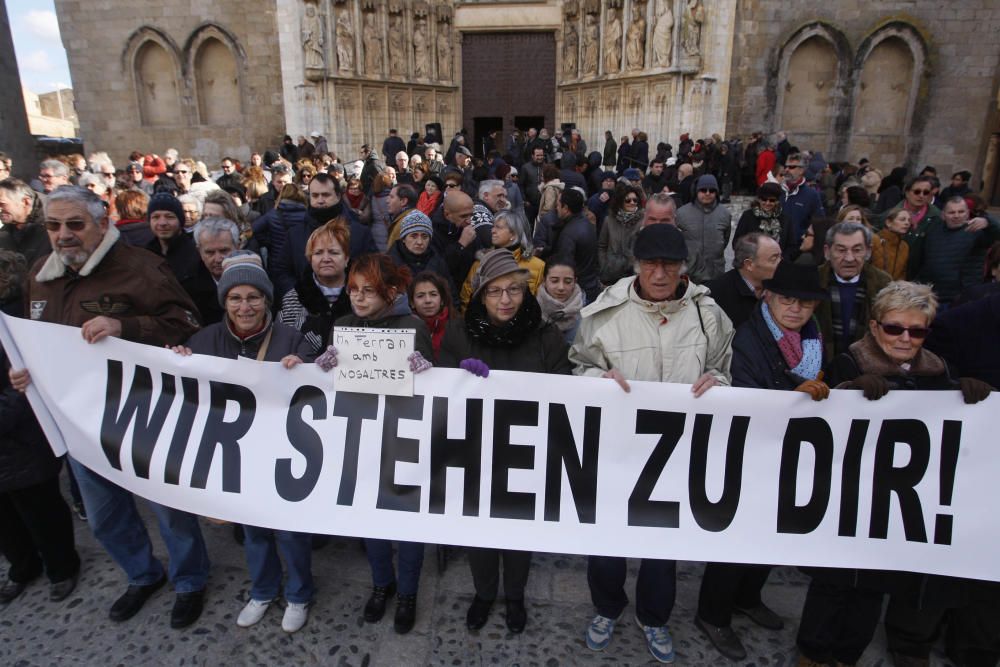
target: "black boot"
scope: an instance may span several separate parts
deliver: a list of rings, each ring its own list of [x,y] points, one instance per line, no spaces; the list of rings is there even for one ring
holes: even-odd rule
[[[406,595],[400,594],[397,598],[397,605],[394,622],[394,629],[399,634],[405,634],[412,630],[415,623],[416,601],[416,595]]]
[[[364,611],[364,621],[374,623],[381,620],[386,610],[387,599],[395,594],[396,590],[396,583],[393,582],[387,586],[374,586],[372,593],[365,606]]]

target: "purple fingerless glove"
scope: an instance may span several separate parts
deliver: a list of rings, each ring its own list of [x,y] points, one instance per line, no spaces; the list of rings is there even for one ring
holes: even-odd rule
[[[320,356],[316,358],[315,362],[324,372],[328,372],[337,366],[337,350],[333,345],[329,345],[326,349]]]
[[[432,363],[427,360],[423,356],[419,351],[415,351],[407,357],[410,369],[412,373],[417,374],[427,370],[433,367]]]
[[[459,367],[477,376],[485,378],[488,377],[490,370],[487,364],[481,360],[474,358],[467,358],[460,362]]]

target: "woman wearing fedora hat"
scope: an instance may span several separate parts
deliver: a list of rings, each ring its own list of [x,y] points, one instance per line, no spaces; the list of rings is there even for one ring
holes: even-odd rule
[[[510,250],[502,248],[488,251],[482,255],[478,269],[472,280],[472,295],[463,319],[452,320],[445,333],[440,349],[439,364],[446,367],[459,367],[485,378],[491,369],[546,373],[569,374],[571,369],[567,356],[567,345],[560,330],[543,319],[540,307],[528,287],[529,272],[521,267]],[[524,593],[530,566],[531,552],[477,548],[467,550],[476,593],[467,615],[467,628],[476,631],[485,625],[498,591],[502,560],[507,627],[513,633],[523,632],[526,622]]]
[[[805,266],[783,261],[778,266],[772,279],[763,281],[763,297],[748,321],[737,329],[733,343],[732,375],[733,386],[804,392],[817,402],[829,396],[830,389],[822,380],[823,343],[813,312],[820,301],[830,298],[820,286],[818,272],[815,266]],[[708,563],[703,577],[695,622],[724,656],[733,660],[745,660],[746,651],[730,624],[734,612],[740,613],[764,628],[778,630],[783,627],[783,620],[761,601],[761,592],[771,568],[765,565],[721,563]]]

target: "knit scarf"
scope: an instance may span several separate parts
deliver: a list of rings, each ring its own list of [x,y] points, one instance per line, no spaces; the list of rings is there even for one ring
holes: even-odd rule
[[[822,338],[814,319],[810,319],[800,332],[782,330],[773,319],[766,302],[761,302],[761,310],[764,320],[778,347],[786,363],[793,374],[806,380],[813,380],[817,378],[822,366],[823,349]]]
[[[643,218],[643,213],[642,208],[632,212],[628,212],[624,209],[618,209],[615,215],[617,222],[623,226],[630,227],[634,225]]]
[[[781,241],[781,223],[782,207],[777,204],[771,212],[765,211],[756,204],[752,209],[754,215],[757,219],[758,229],[776,241]]]
[[[572,328],[579,317],[579,313],[583,306],[583,296],[582,291],[578,284],[574,286],[573,292],[565,302],[561,301],[550,295],[543,284],[538,290],[536,297],[541,309],[542,316],[545,321],[553,323],[564,333]]]
[[[919,208],[914,208],[904,199],[903,208],[911,213],[911,224],[910,231],[915,230],[919,224],[927,214],[929,210],[929,206],[925,204],[925,205]]]

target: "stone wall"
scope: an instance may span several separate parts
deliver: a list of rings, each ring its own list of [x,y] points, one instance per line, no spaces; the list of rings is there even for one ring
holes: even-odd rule
[[[744,136],[754,131],[789,130],[791,143],[826,151],[828,159],[857,159],[866,155],[885,172],[901,162],[917,169],[933,163],[946,178],[953,170],[970,169],[981,175],[994,115],[1000,46],[995,37],[1000,28],[1000,5],[993,0],[964,0],[960,3],[943,3],[937,0],[888,0],[881,2],[807,0],[791,3],[780,0],[740,0],[737,11],[732,59],[733,85],[730,92],[726,134]]]
[[[29,130],[24,101],[20,92],[22,88],[12,40],[9,21],[5,4],[0,3],[0,89],[7,92],[0,97],[0,150],[8,155],[13,161],[13,175],[26,179],[37,175],[37,164],[34,159],[33,142]]]
[[[81,136],[88,150],[107,150],[119,166],[133,149],[162,154],[168,146],[177,148],[182,155],[202,159],[212,167],[227,153],[245,161],[251,152],[279,145],[284,128],[280,56],[276,39],[275,0],[173,0],[169,2],[139,3],[122,0],[56,0],[56,9],[73,79]]]

